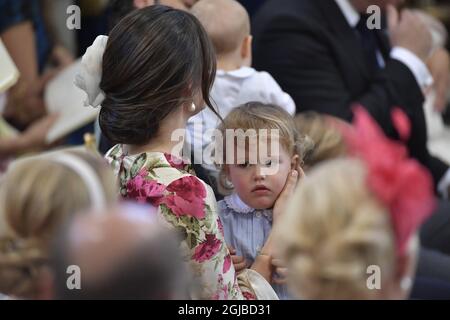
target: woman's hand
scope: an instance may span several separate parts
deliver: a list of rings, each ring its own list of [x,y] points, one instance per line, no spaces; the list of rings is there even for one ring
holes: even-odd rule
[[[303,175],[303,171],[300,169],[298,169],[302,171],[294,170],[290,173],[287,179],[285,186],[283,190],[276,201],[273,210],[273,222],[275,225],[283,214],[286,208],[286,205],[293,194],[299,180]]]
[[[277,284],[282,285],[286,284],[287,278],[287,271],[288,271],[284,263],[281,259],[272,259],[272,264],[275,270],[275,275],[272,280],[273,283]]]
[[[276,247],[273,229],[260,253],[256,258],[251,268],[252,269],[261,275],[270,283],[274,281],[273,277],[276,267],[273,262],[273,258],[275,255]],[[299,180],[304,176],[303,170],[298,166],[296,170],[292,170],[288,176],[286,183],[275,204],[273,210],[273,224],[276,224],[284,213],[286,208],[286,204],[292,196]],[[285,270],[280,267],[278,271],[280,275],[284,274]]]

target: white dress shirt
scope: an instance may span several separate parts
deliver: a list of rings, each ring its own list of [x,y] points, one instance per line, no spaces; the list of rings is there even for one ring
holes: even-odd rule
[[[425,63],[412,52],[405,48],[399,47],[395,47],[391,49],[390,57],[401,62],[407,66],[413,74],[418,84],[424,89],[429,86],[433,84],[433,80],[431,75]],[[358,23],[360,19],[360,13],[357,12],[348,0],[335,0],[337,4],[341,10],[349,25],[354,29]],[[377,56],[381,66],[384,67],[385,63],[380,52],[377,52]]]
[[[406,48],[398,47],[393,47],[390,53],[390,57],[401,62],[407,66],[413,74],[417,82],[422,89],[425,89],[433,84],[433,79],[425,63],[412,52]],[[348,23],[351,27],[355,28],[360,19],[360,15],[351,4],[348,0],[335,0]],[[448,189],[450,185],[450,171],[449,169],[440,181],[438,185],[438,190],[445,198],[449,198]],[[380,66],[384,67],[384,61],[381,62],[380,58],[382,59],[381,53],[377,53]]]

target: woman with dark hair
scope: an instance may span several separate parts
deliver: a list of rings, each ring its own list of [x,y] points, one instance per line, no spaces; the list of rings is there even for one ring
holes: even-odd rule
[[[191,298],[210,299],[270,299],[277,298],[269,283],[272,277],[273,236],[269,238],[251,268],[237,275],[229,252],[224,241],[223,228],[217,213],[217,203],[210,187],[194,175],[191,166],[173,154],[181,141],[172,139],[172,134],[177,130],[184,129],[189,118],[200,112],[204,104],[215,111],[209,98],[210,89],[214,80],[216,68],[214,52],[209,38],[198,20],[189,13],[162,6],[151,6],[132,13],[123,19],[111,32],[110,37],[99,37],[83,58],[84,70],[77,79],[77,84],[88,93],[89,104],[95,107],[102,105],[99,120],[103,133],[116,145],[105,155],[119,177],[120,192],[123,197],[158,206],[161,217],[182,234],[181,246],[194,277],[199,285],[191,290]],[[297,176],[293,175],[287,184],[275,210],[282,212],[281,206],[295,187]]]
[[[109,9],[110,14],[109,21],[109,28],[112,29],[118,24],[120,20],[130,13],[135,10],[141,9],[153,5],[163,5],[171,7],[182,10],[188,10],[199,0],[113,0],[110,2]],[[104,154],[114,145],[101,133],[99,141],[99,149],[102,154]]]
[[[117,24],[120,20],[133,10],[137,9],[141,9],[151,5],[163,5],[175,8],[175,9],[186,10],[190,9],[193,4],[199,0],[112,0],[110,5],[111,13],[111,21],[113,25]]]

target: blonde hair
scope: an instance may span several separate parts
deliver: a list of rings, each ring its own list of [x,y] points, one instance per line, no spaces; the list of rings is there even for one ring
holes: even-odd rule
[[[211,40],[215,48],[217,55],[225,55],[235,51],[239,48],[245,38],[250,35],[250,18],[245,8],[240,3],[235,0],[200,0],[192,7],[191,12],[202,24]]]
[[[367,188],[365,181],[366,174],[364,166],[359,160],[345,159],[337,159],[320,165],[303,181],[292,198],[281,226],[276,232],[282,247],[282,252],[290,273],[289,283],[298,296],[305,299],[367,299],[376,298],[377,290],[369,290],[367,283],[369,276],[367,272],[369,266],[378,266],[382,272],[382,287],[385,281],[394,277],[396,265],[394,236],[389,216],[384,208]]]
[[[223,146],[225,147],[227,144],[225,140],[227,130],[238,130],[240,129],[244,131],[252,129],[257,130],[263,129],[272,130],[278,130],[281,146],[291,155],[298,155],[300,163],[302,166],[305,146],[306,137],[300,134],[296,128],[293,117],[283,109],[277,106],[258,102],[249,102],[232,110],[218,127],[224,139]],[[220,171],[219,178],[219,185],[224,188],[230,190],[230,189],[224,181],[224,166],[219,166]],[[226,148],[223,150],[223,164],[226,159]]]
[[[101,183],[106,202],[115,202],[117,195],[116,180],[111,170],[101,157],[90,152],[77,150],[67,150],[45,155],[41,155],[20,160],[10,168],[4,177],[0,189],[0,214],[6,228],[0,236],[0,292],[23,298],[35,298],[38,293],[38,278],[43,267],[47,266],[49,246],[56,230],[67,217],[81,210],[89,208],[92,204],[88,188],[84,180],[72,169],[65,165],[52,160],[52,156],[60,154],[67,154],[75,156],[83,161],[96,172]]]
[[[315,112],[307,112],[297,115],[294,120],[297,129],[310,138],[307,145],[306,144],[304,159],[305,166],[310,168],[324,161],[340,157],[345,155],[347,151],[345,142],[341,133],[338,128],[338,124],[339,120],[327,115],[322,115]]]

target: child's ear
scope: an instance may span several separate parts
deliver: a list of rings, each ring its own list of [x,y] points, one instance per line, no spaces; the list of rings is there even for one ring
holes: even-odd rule
[[[241,56],[244,61],[246,66],[250,67],[252,63],[252,43],[253,37],[250,35],[248,35],[243,41],[241,48]]]
[[[291,170],[298,170],[298,169],[300,166],[300,159],[299,155],[294,155],[291,159]]]

